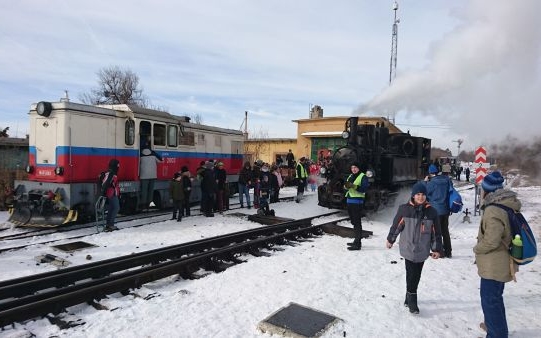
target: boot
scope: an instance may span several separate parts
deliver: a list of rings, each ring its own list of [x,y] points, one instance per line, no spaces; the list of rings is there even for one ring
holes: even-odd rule
[[[177,218],[177,214],[178,213],[174,212],[172,217],[171,220],[175,220]]]
[[[407,296],[408,305],[410,313],[415,314],[419,314],[419,309],[417,305],[417,294],[415,293],[409,293],[408,291]]]
[[[359,243],[353,243],[353,244],[348,246],[347,249],[353,251],[357,250],[361,250],[362,244],[361,246],[361,242],[357,242]]]
[[[177,222],[181,222],[182,218],[182,217],[179,216],[177,220]]]
[[[117,230],[119,230],[119,228],[114,225],[106,225],[106,227],[104,229],[105,232],[111,232]]]

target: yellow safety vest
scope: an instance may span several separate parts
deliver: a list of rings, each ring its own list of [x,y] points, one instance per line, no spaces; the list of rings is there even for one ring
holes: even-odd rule
[[[303,179],[301,178],[306,178],[308,177],[305,167],[300,163],[297,164],[297,169],[300,166],[301,168],[301,177],[299,178]],[[295,175],[296,173],[297,175],[297,170],[296,171]]]
[[[355,198],[356,197],[363,198],[365,197],[365,193],[361,193],[352,187],[348,189],[345,194],[345,197],[351,197]],[[366,175],[365,174],[361,172],[357,177],[353,183],[353,184],[357,186],[357,187],[361,185],[362,178]],[[349,181],[349,180],[352,175],[351,173],[348,177],[347,181]]]

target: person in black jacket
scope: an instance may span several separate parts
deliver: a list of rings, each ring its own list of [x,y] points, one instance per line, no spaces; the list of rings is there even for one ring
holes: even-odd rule
[[[184,193],[184,198],[181,210],[180,212],[182,216],[189,216],[191,215],[190,206],[190,198],[192,186],[191,174],[187,166],[184,166],[181,168],[182,182]]]
[[[213,210],[217,188],[216,180],[213,169],[214,167],[213,162],[209,161],[205,163],[204,169],[201,173],[202,178],[201,181],[202,203],[202,207],[201,212],[207,217],[214,217]]]
[[[412,189],[411,198],[409,202],[400,206],[395,216],[386,241],[386,248],[391,249],[400,233],[400,240],[399,244],[400,254],[405,259],[406,277],[406,297],[404,305],[408,307],[411,313],[418,314],[419,310],[417,303],[417,290],[425,260],[430,256],[435,259],[438,259],[442,250],[442,239],[438,213],[427,201],[427,192],[426,185],[422,182],[417,182]]]
[[[252,179],[253,175],[251,166],[250,162],[246,161],[243,167],[239,173],[238,187],[239,193],[239,201],[241,205],[241,208],[244,208],[244,197],[246,197],[246,201],[248,209],[252,208],[251,207],[249,190],[252,183]]]
[[[225,194],[227,183],[228,185],[227,178],[227,173],[224,167],[224,162],[218,162],[214,171],[217,187],[216,199],[217,211],[221,213],[226,210],[226,198],[229,199],[229,195]]]

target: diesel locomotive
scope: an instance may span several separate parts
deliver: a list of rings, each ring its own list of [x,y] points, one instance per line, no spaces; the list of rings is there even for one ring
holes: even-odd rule
[[[357,162],[361,164],[361,170],[369,177],[370,186],[365,199],[365,211],[377,211],[380,207],[384,207],[397,193],[400,188],[411,185],[426,176],[430,158],[431,140],[426,138],[413,136],[408,133],[391,133],[385,123],[369,124],[359,124],[358,117],[350,117],[346,122],[342,136],[348,143],[334,152],[330,166],[321,170],[321,174],[327,178],[326,182],[318,187],[318,204],[325,207],[343,209],[346,205],[344,184],[347,178],[351,174],[350,167],[352,163]]]
[[[121,213],[135,213],[141,204],[140,159],[143,148],[149,147],[163,159],[157,166],[157,176],[151,196],[155,208],[170,207],[169,183],[175,173],[185,165],[194,175],[202,160],[222,161],[228,173],[238,173],[242,167],[244,135],[239,131],[189,122],[191,118],[131,105],[92,106],[62,100],[58,102],[43,101],[32,105],[29,114],[30,123],[28,164],[25,168],[29,179],[15,181],[14,205],[11,209],[10,221],[19,226],[43,226],[52,227],[67,223],[87,220],[95,214],[95,203],[99,194],[97,184],[100,173],[108,168],[108,162],[114,158],[120,162],[119,176]],[[239,175],[229,175],[228,180],[232,188],[236,188]],[[200,189],[194,189],[191,195],[191,201],[200,199]],[[199,183],[195,180],[194,187]]]

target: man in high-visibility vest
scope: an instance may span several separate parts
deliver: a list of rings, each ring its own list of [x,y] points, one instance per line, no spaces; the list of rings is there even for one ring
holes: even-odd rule
[[[362,211],[366,192],[369,186],[368,177],[360,171],[360,165],[358,162],[354,162],[350,168],[351,172],[344,185],[346,191],[345,195],[347,204],[347,208],[350,219],[354,229],[354,241],[348,244],[348,250],[361,250],[362,228]]]
[[[306,187],[306,183],[308,175],[305,166],[306,157],[301,157],[296,167],[297,190],[297,195],[295,199],[295,200],[299,204],[303,196]]]

